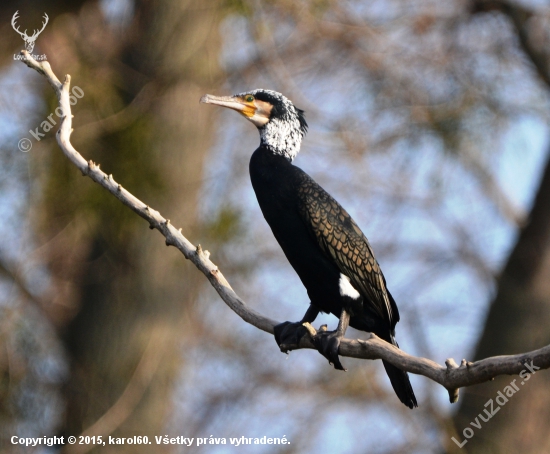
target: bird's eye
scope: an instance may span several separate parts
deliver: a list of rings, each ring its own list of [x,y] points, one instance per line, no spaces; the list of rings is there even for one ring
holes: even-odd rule
[[[245,97],[245,101],[248,102],[253,102],[254,100],[254,96],[252,95],[248,95]]]

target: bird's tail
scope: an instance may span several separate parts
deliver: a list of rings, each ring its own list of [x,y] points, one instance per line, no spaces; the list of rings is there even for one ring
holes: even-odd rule
[[[394,390],[400,401],[405,405],[411,409],[418,406],[417,401],[408,376],[407,372],[403,371],[390,363],[383,360],[384,367]],[[399,347],[393,335],[389,334],[383,336],[379,336],[397,347]]]

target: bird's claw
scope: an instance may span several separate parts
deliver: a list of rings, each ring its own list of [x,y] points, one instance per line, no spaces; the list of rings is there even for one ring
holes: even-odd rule
[[[326,325],[321,326],[317,332],[312,327],[312,333],[307,329],[302,322],[291,322],[287,321],[275,326],[274,331],[275,339],[280,349],[283,353],[299,348],[301,338],[309,333],[316,348],[336,369],[346,371],[339,359],[338,350],[343,334],[339,333],[338,330],[332,331],[327,331]]]
[[[320,329],[315,336],[312,337],[313,342],[318,351],[326,358],[328,359],[329,363],[333,365],[335,369],[346,371],[346,370],[340,362],[338,352],[340,343],[343,335],[336,330],[334,331],[328,331]]]
[[[275,339],[281,351],[285,353],[298,348],[300,340],[303,336],[307,334],[307,331],[301,322],[291,322],[287,321],[274,326],[274,331]]]

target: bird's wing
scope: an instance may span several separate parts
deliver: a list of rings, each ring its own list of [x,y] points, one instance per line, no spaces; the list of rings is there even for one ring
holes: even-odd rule
[[[312,179],[305,172],[298,189],[300,214],[323,251],[333,259],[341,273],[350,278],[352,284],[363,296],[374,311],[379,314],[381,318],[389,322],[392,328],[399,319],[399,315],[395,303],[387,291],[384,277],[366,237],[343,207]]]

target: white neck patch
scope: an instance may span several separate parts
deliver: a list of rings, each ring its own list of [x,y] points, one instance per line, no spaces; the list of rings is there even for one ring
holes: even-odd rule
[[[298,118],[292,117],[285,119],[273,118],[263,127],[259,130],[262,144],[266,146],[275,154],[282,155],[292,162],[299,152],[303,135]]]

